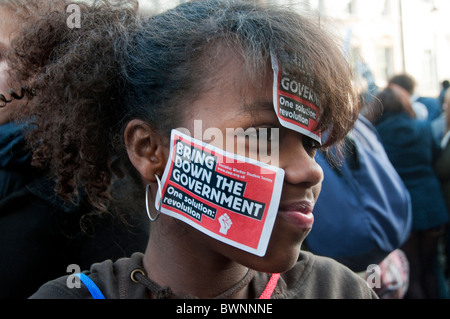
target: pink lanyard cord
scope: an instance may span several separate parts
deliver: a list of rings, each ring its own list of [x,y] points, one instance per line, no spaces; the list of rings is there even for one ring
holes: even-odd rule
[[[267,285],[259,298],[260,299],[270,299],[275,289],[277,284],[280,277],[280,274],[272,274],[272,275]]]

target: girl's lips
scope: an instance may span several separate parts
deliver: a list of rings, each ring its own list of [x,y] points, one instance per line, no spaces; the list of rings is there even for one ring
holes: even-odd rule
[[[314,204],[308,201],[299,202],[290,204],[280,205],[278,215],[283,218],[292,224],[301,229],[305,230],[309,230],[313,227],[314,219],[313,210]]]

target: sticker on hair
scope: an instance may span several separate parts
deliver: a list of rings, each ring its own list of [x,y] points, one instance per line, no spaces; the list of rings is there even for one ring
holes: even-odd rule
[[[318,130],[318,125],[320,114],[320,98],[313,88],[313,81],[301,81],[297,80],[282,69],[275,56],[271,54],[272,69],[274,73],[273,100],[274,108],[281,125],[292,130],[296,131],[313,139],[321,144],[322,142],[321,134]],[[307,74],[304,63],[300,63],[299,67],[303,69]]]
[[[172,130],[169,159],[162,178],[162,198],[157,197],[155,203],[156,208],[161,202],[161,213],[171,216],[184,222],[215,239],[245,251],[261,257],[265,255],[272,231],[278,209],[284,177],[284,170],[279,168],[238,155],[230,153],[195,139],[176,130]]]

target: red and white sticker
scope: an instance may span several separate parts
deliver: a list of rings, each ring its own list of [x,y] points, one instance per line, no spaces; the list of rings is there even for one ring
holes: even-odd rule
[[[176,130],[172,130],[170,154],[162,180],[162,200],[158,195],[154,205],[158,208],[161,199],[161,212],[178,219],[188,224],[213,238],[245,251],[261,257],[265,255],[270,237],[277,214],[284,177],[284,170],[273,166],[230,153],[195,139]]]
[[[281,125],[287,128],[294,130],[315,140],[320,143],[322,143],[321,135],[318,131],[318,125],[320,113],[319,107],[320,105],[320,97],[314,90],[313,85],[301,82],[294,79],[288,74],[284,72],[273,54],[271,56],[272,68],[274,73],[273,100],[274,108]]]

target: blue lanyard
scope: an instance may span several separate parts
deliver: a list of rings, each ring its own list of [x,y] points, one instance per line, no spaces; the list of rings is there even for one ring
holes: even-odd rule
[[[79,274],[74,274],[82,281],[89,291],[93,299],[105,299],[104,295],[102,293],[96,284],[86,275],[82,273],[77,273]]]
[[[105,299],[104,295],[102,293],[96,284],[86,275],[82,273],[77,273],[79,274],[75,274],[85,285],[89,291],[93,299]],[[270,299],[274,291],[278,281],[280,277],[280,274],[273,274],[270,279],[269,282],[266,287],[259,299]]]

